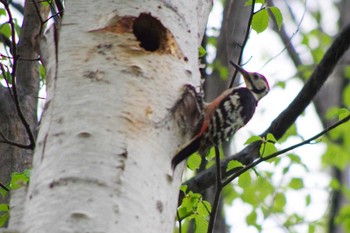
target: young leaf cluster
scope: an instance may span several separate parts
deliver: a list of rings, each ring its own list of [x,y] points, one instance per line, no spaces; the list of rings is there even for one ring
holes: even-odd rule
[[[0,195],[4,198],[8,195],[10,190],[15,190],[20,188],[28,184],[29,183],[30,175],[31,170],[25,170],[22,172],[15,172],[11,174],[11,179],[9,183],[4,187],[0,187]],[[0,227],[3,227],[4,225],[7,221],[9,217],[9,205],[5,203],[1,203],[0,206]]]
[[[283,21],[283,17],[281,12],[280,9],[274,6],[267,6],[265,0],[256,0],[254,4],[260,4],[262,5],[261,9],[254,13],[253,18],[251,23],[252,29],[256,31],[258,33],[260,33],[266,30],[269,24],[269,20],[273,17],[279,30],[281,29]],[[253,0],[248,0],[245,5],[247,6],[253,4]]]
[[[181,204],[178,208],[177,213],[177,220],[179,223],[179,232],[187,232],[190,221],[194,222],[195,233],[203,233],[207,232],[208,228],[208,221],[210,216],[211,210],[211,206],[209,202],[203,199],[202,195],[198,193],[194,193],[191,191],[187,191],[187,186],[182,186],[181,189],[185,196],[182,200]]]

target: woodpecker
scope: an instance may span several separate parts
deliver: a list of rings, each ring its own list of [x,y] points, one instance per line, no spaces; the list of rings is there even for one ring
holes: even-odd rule
[[[247,87],[230,88],[225,91],[210,103],[204,103],[204,118],[199,131],[192,139],[179,150],[172,160],[172,168],[174,169],[179,163],[187,158],[197,150],[201,156],[205,156],[211,147],[220,145],[224,140],[228,140],[235,134],[237,130],[244,126],[252,118],[259,100],[267,94],[270,90],[269,85],[265,77],[261,74],[254,72],[248,72],[238,65],[232,62],[230,62],[241,74]]]

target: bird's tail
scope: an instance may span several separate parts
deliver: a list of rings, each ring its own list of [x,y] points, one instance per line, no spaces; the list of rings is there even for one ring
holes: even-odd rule
[[[198,137],[195,137],[179,151],[178,152],[173,158],[171,162],[171,164],[174,171],[175,169],[175,167],[181,162],[187,158],[199,149],[201,138],[201,137],[196,136]]]

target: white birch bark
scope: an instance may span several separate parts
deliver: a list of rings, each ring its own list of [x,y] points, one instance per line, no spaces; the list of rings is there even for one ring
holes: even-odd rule
[[[72,0],[67,2],[60,38],[58,72],[57,79],[54,84],[52,98],[47,104],[39,132],[34,159],[32,176],[26,200],[22,231],[28,233],[83,232],[173,232],[181,173],[177,172],[173,178],[170,162],[177,148],[183,141],[175,123],[168,117],[170,108],[181,94],[183,83],[199,84],[198,51],[212,1],[142,1],[138,0],[130,1]],[[168,50],[150,52],[141,48],[132,31],[123,31],[119,28],[128,26],[119,22],[130,22],[141,13],[145,13],[157,18],[172,35],[176,43]]]

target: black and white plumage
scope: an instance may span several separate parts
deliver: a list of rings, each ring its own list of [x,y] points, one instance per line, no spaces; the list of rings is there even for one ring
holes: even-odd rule
[[[204,117],[201,128],[198,132],[172,159],[172,164],[173,170],[182,161],[197,151],[203,156],[205,155],[212,146],[220,145],[224,140],[228,140],[235,134],[237,130],[244,126],[252,118],[259,100],[267,94],[270,88],[266,79],[263,75],[255,72],[248,72],[239,66],[233,63],[231,63],[242,75],[247,87],[231,88],[225,91],[210,103],[204,104]]]

